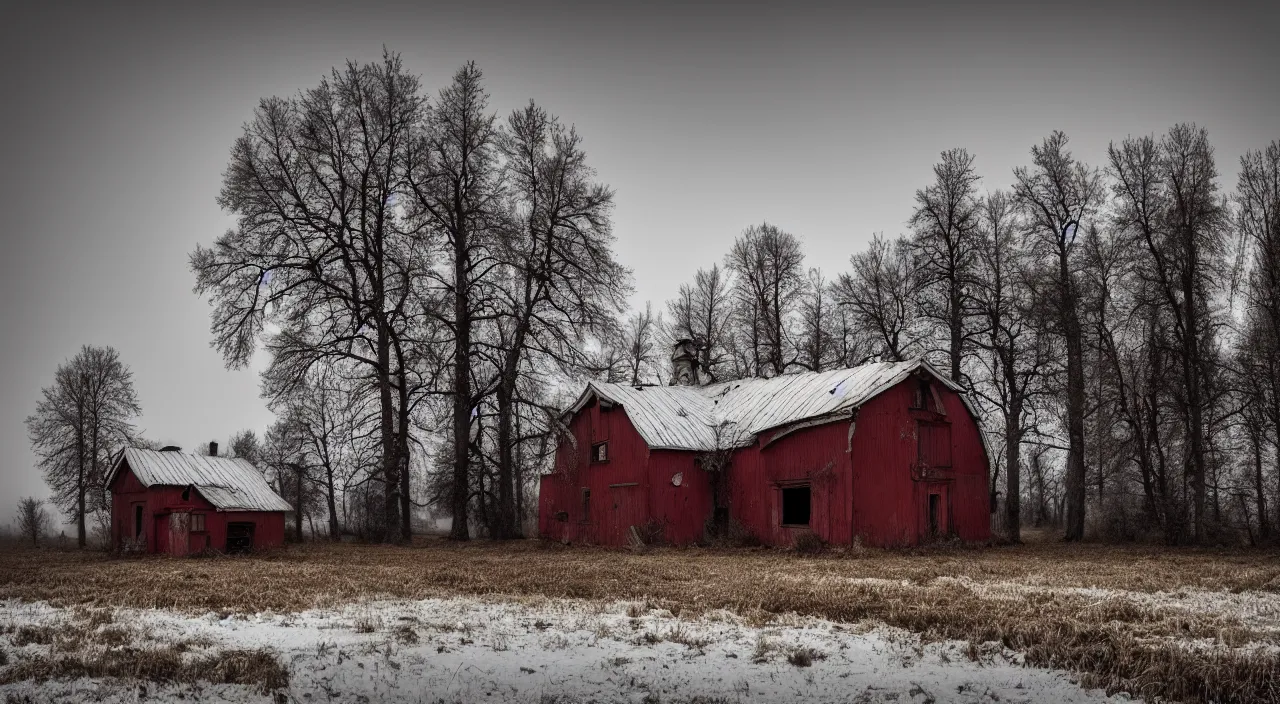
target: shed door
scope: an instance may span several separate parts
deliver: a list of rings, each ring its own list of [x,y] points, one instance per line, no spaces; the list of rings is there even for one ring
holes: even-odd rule
[[[162,554],[169,552],[170,538],[170,516],[166,514],[155,517],[155,529],[154,533],[156,542],[156,548],[155,552]]]
[[[608,490],[608,518],[604,539],[608,544],[625,545],[629,542],[629,528],[634,525],[640,528],[647,521],[643,488],[637,484],[627,486],[610,486]]]

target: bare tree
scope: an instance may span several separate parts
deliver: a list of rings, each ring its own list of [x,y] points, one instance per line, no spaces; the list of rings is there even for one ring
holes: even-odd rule
[[[112,454],[130,442],[134,434],[133,419],[141,412],[130,371],[113,348],[86,346],[74,357],[57,368],[52,386],[44,388],[35,413],[26,419],[28,433],[46,480],[52,490],[52,502],[76,523],[78,546],[86,546],[86,515],[108,509],[110,505],[105,480]]]
[[[795,236],[767,223],[749,227],[735,241],[725,259],[725,266],[734,276],[734,289],[737,302],[736,317],[741,338],[745,339],[752,375],[769,377],[785,373],[795,361],[796,355],[790,340],[790,329],[797,303],[805,284],[802,252],[799,240]]]
[[[700,371],[712,382],[729,380],[735,375],[725,366],[732,358],[730,337],[733,306],[730,279],[725,270],[714,264],[710,269],[698,269],[693,284],[681,284],[676,298],[666,303],[672,339],[686,338],[695,341],[698,347]]]
[[[811,268],[806,279],[805,287],[799,300],[799,339],[795,345],[797,352],[797,364],[808,371],[819,372],[828,369],[835,363],[837,347],[832,330],[835,311],[832,288],[819,269]]]
[[[1203,345],[1212,325],[1207,302],[1224,272],[1226,209],[1217,191],[1217,172],[1205,129],[1183,124],[1175,126],[1158,144],[1150,137],[1125,140],[1121,147],[1110,146],[1109,153],[1117,203],[1117,222],[1147,254],[1133,273],[1148,279],[1170,316],[1174,340],[1178,349],[1184,403],[1179,405],[1187,420],[1193,501],[1193,531],[1197,541],[1205,538],[1205,516],[1207,445],[1204,413],[1208,375]]]
[[[516,457],[523,441],[516,432],[521,374],[530,375],[548,368],[577,371],[586,365],[581,351],[588,337],[611,334],[629,288],[629,272],[613,259],[611,224],[613,190],[595,180],[576,130],[563,128],[555,118],[533,103],[511,114],[500,142],[504,161],[511,223],[496,249],[506,274],[502,283],[494,287],[501,312],[496,327],[495,361],[500,376],[496,387],[497,511],[494,538],[518,537],[519,469]]]
[[[900,238],[892,242],[877,233],[867,250],[850,256],[852,271],[837,278],[835,287],[838,303],[852,310],[854,321],[876,339],[877,357],[884,361],[902,361],[916,344],[911,333],[916,312],[917,280],[907,241]]]
[[[981,205],[976,257],[973,301],[980,321],[977,343],[987,353],[981,357],[986,367],[985,382],[975,385],[975,393],[992,404],[1001,416],[1004,447],[1006,493],[1004,518],[1006,538],[1015,543],[1020,542],[1022,485],[1021,478],[1023,437],[1032,426],[1031,404],[1052,356],[1047,336],[1040,334],[1044,326],[1038,319],[1045,309],[1035,301],[1034,288],[1027,279],[1037,274],[1030,269],[1028,253],[1019,241],[1022,230],[1012,197],[1007,192],[997,191],[988,195]]]
[[[473,340],[473,328],[493,315],[481,310],[480,287],[498,264],[493,255],[494,242],[505,223],[499,132],[496,127],[496,116],[488,111],[488,95],[482,87],[482,71],[470,61],[455,73],[452,84],[440,92],[421,138],[416,144],[409,185],[415,219],[444,241],[447,266],[436,276],[452,305],[441,321],[453,332],[451,379],[454,489],[450,501],[453,514],[451,537],[457,540],[469,539],[467,515],[469,454],[473,412],[485,390],[473,388],[473,361],[477,354]]]
[[[915,233],[912,245],[916,257],[921,313],[946,329],[951,379],[959,383],[962,379],[962,362],[968,337],[967,320],[972,313],[969,290],[973,280],[981,209],[976,188],[979,178],[974,167],[974,157],[961,147],[942,152],[940,162],[933,167],[934,183],[915,192],[916,207],[909,221]]]
[[[1067,136],[1056,130],[1040,144],[1031,148],[1032,168],[1020,167],[1014,170],[1014,193],[1026,222],[1029,247],[1052,264],[1054,285],[1052,306],[1057,312],[1053,331],[1063,338],[1066,350],[1066,422],[1069,448],[1066,478],[1067,540],[1080,540],[1084,534],[1085,492],[1084,419],[1086,410],[1083,347],[1083,330],[1080,318],[1080,294],[1078,278],[1077,234],[1094,214],[1101,198],[1101,184],[1097,171],[1074,159],[1067,147]]]
[[[31,539],[33,546],[38,546],[40,539],[48,529],[50,523],[50,519],[44,507],[44,502],[32,497],[28,497],[20,500],[18,504],[18,523],[19,533],[22,537]]]
[[[405,409],[396,406],[396,385],[403,376],[404,358],[397,359],[397,335],[412,323],[407,309],[427,264],[419,233],[410,224],[397,200],[405,190],[412,155],[410,148],[424,115],[425,101],[418,93],[418,80],[405,72],[398,56],[387,52],[378,64],[349,63],[294,99],[264,99],[234,146],[218,203],[236,216],[236,226],[208,248],[200,247],[190,256],[198,293],[212,298],[214,344],[230,367],[245,367],[269,321],[281,327],[269,341],[278,377],[301,381],[313,365],[328,359],[346,359],[365,367],[378,389],[384,496],[382,522],[384,539],[403,538],[399,441],[396,425]]]

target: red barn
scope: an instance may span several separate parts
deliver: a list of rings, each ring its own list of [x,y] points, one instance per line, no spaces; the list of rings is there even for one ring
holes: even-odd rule
[[[284,542],[285,512],[292,510],[289,504],[276,494],[259,471],[248,460],[216,457],[216,443],[210,443],[210,456],[200,456],[169,450],[126,449],[120,454],[107,478],[112,497],[111,529],[113,545],[118,548],[132,545],[151,553],[165,553],[179,556],[210,549],[226,552],[246,551],[255,548],[280,545]]]
[[[591,382],[562,418],[568,430],[557,449],[554,472],[540,478],[539,530],[545,538],[610,545],[626,545],[632,527],[660,531],[664,540],[681,545],[701,540],[712,518],[721,526],[733,521],[769,545],[788,545],[799,532],[812,532],[831,544],[847,544],[856,539],[873,546],[913,545],[936,536],[952,535],[969,542],[989,539],[988,455],[976,415],[960,388],[922,360],[869,364],[850,369],[699,385],[692,356],[681,342],[674,359],[679,386],[636,386]]]

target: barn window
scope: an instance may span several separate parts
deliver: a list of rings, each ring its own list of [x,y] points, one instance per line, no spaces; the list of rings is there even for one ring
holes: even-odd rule
[[[937,468],[950,468],[952,463],[951,452],[951,428],[949,423],[941,423],[919,422],[918,427],[918,460],[921,466]]]
[[[181,500],[185,502],[190,500],[190,487],[186,487],[183,491],[181,495]]]
[[[582,519],[585,523],[589,518],[590,502],[590,495],[591,493],[589,488],[583,487],[581,490],[581,497]]]
[[[205,523],[205,514],[197,513],[191,515],[191,523],[190,530],[194,532],[202,532],[206,530]]]
[[[598,443],[592,445],[592,462],[599,463],[608,461],[608,444],[607,441]]]
[[[811,502],[811,488],[807,486],[785,487],[781,489],[782,497],[782,524],[789,526],[806,526],[810,524]]]
[[[143,509],[142,505],[135,505],[135,519],[134,523],[135,527],[135,538],[141,537],[143,533]]]
[[[929,383],[926,379],[918,379],[916,386],[913,392],[910,408],[914,409],[927,410],[930,404],[930,399],[932,395]]]

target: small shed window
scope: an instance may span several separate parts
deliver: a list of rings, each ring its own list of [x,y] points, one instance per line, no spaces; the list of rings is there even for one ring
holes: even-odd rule
[[[135,519],[134,523],[135,527],[135,538],[143,536],[143,509],[142,505],[135,505]]]
[[[596,462],[596,463],[608,461],[608,441],[592,444],[592,462]]]
[[[190,530],[194,532],[202,532],[206,530],[205,523],[205,514],[199,513],[191,514],[191,525]]]
[[[810,524],[811,502],[811,488],[807,486],[785,487],[781,489],[782,497],[782,524],[789,526],[806,526]]]
[[[181,500],[185,502],[190,500],[190,487],[186,487],[182,492],[181,496]]]
[[[581,490],[581,498],[582,518],[583,522],[589,520],[590,502],[590,497],[591,493],[589,488],[583,487]]]

